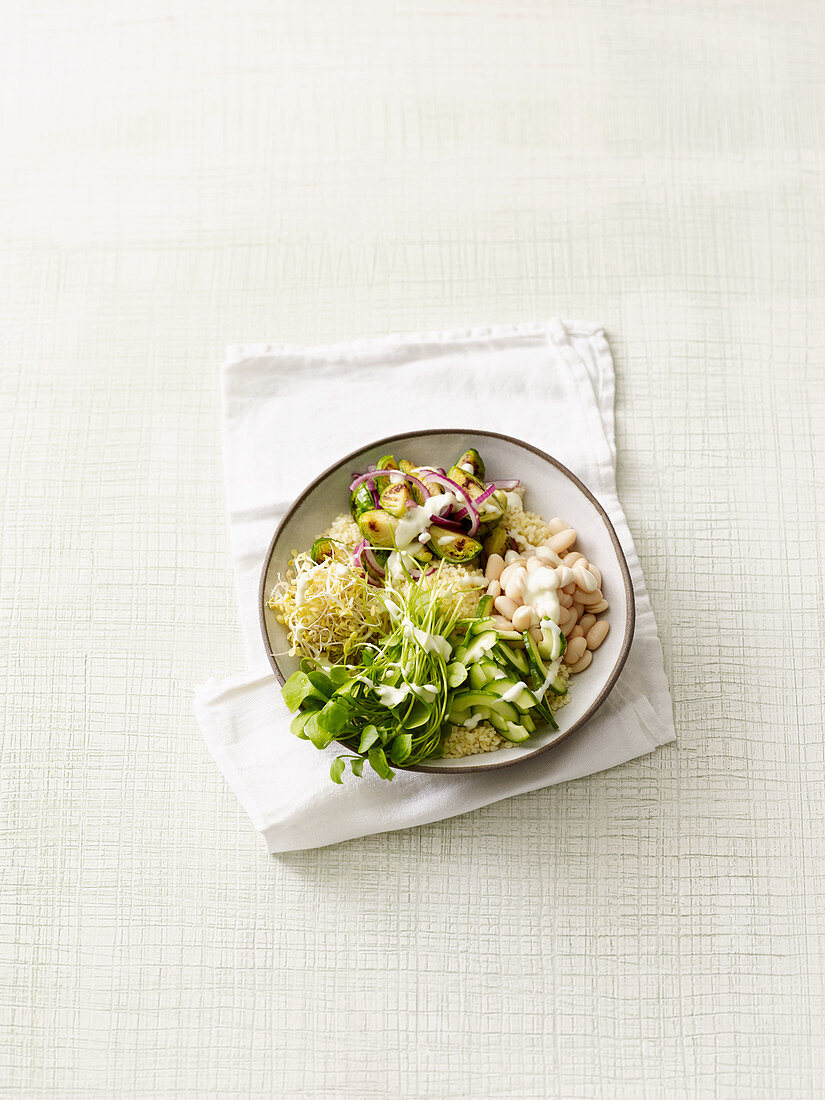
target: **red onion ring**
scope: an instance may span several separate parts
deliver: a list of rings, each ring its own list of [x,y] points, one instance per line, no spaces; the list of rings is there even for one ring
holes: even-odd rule
[[[478,529],[479,523],[479,518],[478,513],[471,499],[466,491],[454,481],[445,475],[438,474],[434,474],[430,476],[429,480],[448,488],[452,492],[462,498],[466,512],[470,522],[470,526],[468,534],[474,535]]]

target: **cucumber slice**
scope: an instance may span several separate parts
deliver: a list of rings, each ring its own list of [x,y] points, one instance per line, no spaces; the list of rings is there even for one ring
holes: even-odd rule
[[[521,685],[519,692],[507,701],[513,702],[520,711],[526,711],[536,706],[538,701],[533,693],[523,681],[506,678],[492,681],[487,685],[486,690],[498,695],[504,695]]]
[[[455,655],[457,659],[466,665],[471,665],[478,661],[483,655],[491,650],[497,644],[497,633],[493,630],[487,630],[473,637],[458,649]]]
[[[486,618],[492,614],[494,599],[492,595],[486,594],[480,598],[476,611],[476,619],[479,620]]]
[[[520,743],[528,740],[531,736],[531,732],[525,728],[525,726],[516,722],[508,722],[505,729],[499,731],[504,738],[513,743]]]
[[[509,666],[518,672],[521,678],[528,676],[530,671],[530,665],[525,655],[524,651],[514,649],[505,644],[496,645],[495,656],[505,667]]]
[[[490,718],[495,715],[509,722],[519,722],[519,713],[516,707],[487,690],[471,690],[458,693],[454,697],[449,719],[453,722],[453,716],[463,712],[467,713],[482,709],[490,714]]]
[[[469,684],[472,689],[479,690],[483,689],[487,681],[487,677],[484,671],[479,664],[475,664],[470,667],[468,675]]]

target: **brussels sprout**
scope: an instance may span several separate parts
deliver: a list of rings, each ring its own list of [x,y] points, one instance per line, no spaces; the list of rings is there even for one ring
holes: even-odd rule
[[[484,553],[488,557],[494,554],[498,554],[503,557],[510,549],[517,550],[518,548],[515,542],[508,534],[506,530],[503,526],[497,526],[484,540],[483,545]]]
[[[483,481],[485,476],[485,465],[477,450],[471,448],[462,455],[454,465],[461,468],[470,467],[470,469],[464,471]]]
[[[408,510],[407,505],[415,502],[410,487],[404,482],[399,482],[384,489],[380,495],[380,505],[387,512],[396,517],[400,518],[404,516]]]
[[[361,513],[375,507],[372,492],[366,484],[363,483],[351,493],[350,500],[350,511],[353,518],[357,521],[358,517]]]
[[[399,520],[382,509],[373,509],[364,512],[357,518],[358,525],[363,535],[371,545],[390,548],[394,546],[394,532]]]
[[[344,550],[343,544],[335,540],[325,537],[320,537],[313,542],[310,552],[310,556],[314,562],[319,563],[333,554],[336,547]]]
[[[431,548],[434,553],[448,562],[457,563],[465,563],[471,561],[481,553],[482,547],[480,542],[471,536],[449,530],[434,523],[429,528],[431,537],[427,545]]]

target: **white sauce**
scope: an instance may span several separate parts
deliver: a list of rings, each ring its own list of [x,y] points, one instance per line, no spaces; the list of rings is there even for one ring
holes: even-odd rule
[[[299,606],[306,602],[306,590],[309,584],[311,577],[315,570],[314,568],[301,573],[297,579],[295,596],[296,604]]]
[[[515,685],[506,691],[501,697],[502,700],[506,702],[511,702],[518,698],[522,691],[527,686],[522,681],[518,681]]]
[[[532,608],[540,619],[548,619],[557,624],[560,617],[560,607],[556,591],[558,587],[559,579],[555,570],[547,567],[542,567],[528,573],[523,592],[524,603]]]
[[[551,683],[557,676],[560,664],[560,658],[548,665],[548,673],[544,682],[538,690],[534,692],[535,696],[540,700],[543,698]]]
[[[464,463],[459,466],[459,468],[470,475],[474,475],[474,467],[468,463]]]
[[[380,700],[385,706],[390,707],[394,706],[401,702],[410,692],[409,685],[404,684],[402,687],[396,687],[384,685],[375,685],[375,690]]]
[[[458,506],[459,502],[453,493],[447,492],[430,497],[423,506],[417,505],[409,509],[397,524],[394,535],[396,546],[399,550],[403,549],[425,532],[433,518],[442,514],[450,508]]]
[[[469,716],[462,724],[463,728],[472,729],[476,727],[482,720],[482,715],[478,713]]]
[[[410,640],[414,640],[427,652],[435,652],[445,660],[449,659],[451,652],[451,647],[446,638],[429,633],[415,626],[410,619],[405,618],[403,625],[404,636]]]

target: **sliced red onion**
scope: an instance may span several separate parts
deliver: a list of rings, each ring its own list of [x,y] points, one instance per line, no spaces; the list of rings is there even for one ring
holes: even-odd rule
[[[384,578],[387,573],[384,568],[378,561],[372,548],[368,546],[363,550],[363,558],[366,562],[368,571],[378,578]]]
[[[496,490],[494,485],[490,484],[475,500],[476,507],[486,501]]]
[[[358,486],[364,483],[369,483],[377,506],[378,506],[378,499],[375,487],[375,480],[379,477],[396,475],[405,481],[410,482],[419,490],[424,500],[432,495],[421,480],[415,476],[396,469],[387,469],[379,471],[373,470],[354,478],[348,490],[352,493]]]
[[[362,561],[362,556],[364,551],[369,545],[366,539],[362,539],[353,551],[353,560],[355,565],[359,568],[363,568]]]
[[[465,533],[464,524],[460,523],[457,519],[443,516],[433,517],[433,524],[437,526],[442,526],[449,530],[459,533]],[[466,509],[462,509],[462,514],[466,514]]]
[[[494,490],[511,490],[519,487],[522,483],[517,479],[511,479],[509,480],[499,480],[490,484],[490,488]]]
[[[475,507],[471,499],[465,490],[457,483],[445,475],[439,474],[435,474],[430,476],[429,480],[445,487],[463,500],[464,505],[470,524],[468,534],[473,535],[478,530],[479,522],[479,517]]]

